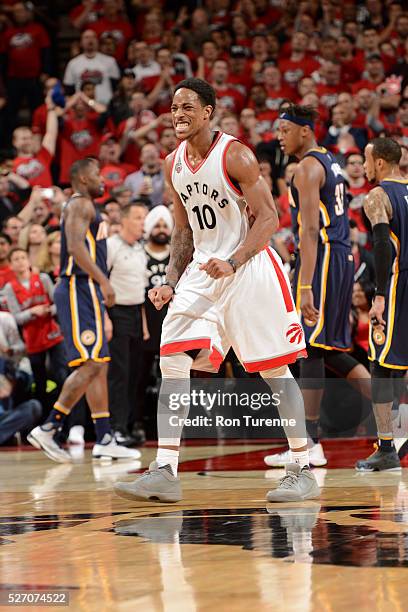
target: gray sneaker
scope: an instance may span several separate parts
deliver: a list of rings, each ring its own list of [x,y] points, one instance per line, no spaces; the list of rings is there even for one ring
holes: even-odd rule
[[[147,500],[167,502],[176,502],[182,500],[182,493],[180,479],[173,475],[170,465],[159,467],[155,460],[149,465],[149,469],[133,482],[119,482],[114,485],[114,490],[116,494],[127,499],[134,500]]]
[[[277,488],[268,492],[267,497],[267,502],[284,502],[301,501],[316,498],[320,496],[320,491],[314,475],[311,471],[309,467],[305,466],[301,470],[299,465],[295,463],[286,464],[286,475],[281,479]]]
[[[355,467],[356,470],[360,472],[389,471],[400,471],[401,467],[400,460],[397,452],[394,450],[387,452],[382,451],[379,447],[366,459],[357,461]]]

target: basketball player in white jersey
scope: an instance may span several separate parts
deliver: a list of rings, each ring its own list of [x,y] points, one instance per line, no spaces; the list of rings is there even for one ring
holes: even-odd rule
[[[162,379],[158,410],[158,453],[150,468],[133,483],[116,483],[115,490],[120,496],[136,500],[180,501],[182,496],[177,470],[182,424],[188,413],[188,407],[179,406],[177,412],[179,427],[175,426],[174,412],[168,403],[173,393],[188,393],[191,367],[206,371],[217,370],[231,346],[248,372],[259,372],[274,392],[280,393],[280,418],[294,419],[297,425],[285,430],[292,453],[292,462],[286,466],[286,474],[277,488],[267,494],[268,501],[296,501],[318,497],[320,492],[309,465],[302,395],[287,366],[306,354],[303,334],[292,298],[288,279],[278,256],[267,244],[279,223],[273,199],[252,152],[232,136],[210,130],[210,121],[215,109],[216,100],[213,88],[205,81],[193,78],[177,84],[171,108],[174,128],[181,144],[165,161],[166,178],[173,191],[175,223],[166,285],[150,290],[149,297],[158,310],[171,301],[162,329],[160,362]],[[248,220],[247,205],[251,215],[251,228]]]

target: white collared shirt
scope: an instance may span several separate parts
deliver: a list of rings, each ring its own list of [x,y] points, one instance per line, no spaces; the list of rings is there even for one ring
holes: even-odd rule
[[[108,237],[107,244],[107,257],[108,269],[110,273],[110,281],[116,293],[116,305],[139,305],[145,303],[145,289],[148,284],[147,269],[147,257],[141,242],[137,241],[132,245],[127,242],[118,234]]]

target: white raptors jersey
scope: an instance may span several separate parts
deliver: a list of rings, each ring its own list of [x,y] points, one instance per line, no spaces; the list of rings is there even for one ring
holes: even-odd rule
[[[226,171],[226,154],[231,142],[237,140],[231,136],[218,131],[206,156],[199,165],[194,168],[190,165],[187,155],[187,141],[183,141],[176,151],[172,168],[171,177],[174,188],[177,192],[186,210],[193,233],[194,247],[194,259],[200,263],[206,263],[210,257],[215,257],[225,260],[231,257],[246,237],[249,226],[246,211],[246,205],[238,186],[233,185]]]

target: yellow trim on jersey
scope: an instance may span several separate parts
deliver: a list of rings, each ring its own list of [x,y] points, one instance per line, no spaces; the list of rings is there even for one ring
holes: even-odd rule
[[[372,325],[370,320],[369,323],[369,335],[368,337],[369,341],[370,355],[368,355],[368,359],[372,361],[375,361],[376,357],[376,352],[374,344],[372,340]]]
[[[85,361],[89,359],[89,356],[87,350],[81,342],[80,337],[79,321],[77,300],[76,291],[76,279],[75,275],[70,277],[69,286],[70,303],[72,336],[74,344],[76,348],[81,356],[82,361]]]
[[[324,309],[326,296],[327,286],[327,281],[329,268],[330,252],[331,248],[329,243],[324,244],[325,252],[323,263],[323,267],[321,280],[320,297],[319,309],[320,313],[319,319],[315,330],[310,337],[309,344],[314,345],[315,338],[319,335],[324,325]]]
[[[316,148],[309,149],[306,153],[306,155],[311,152],[327,153],[327,149],[323,147],[314,147]]]
[[[396,235],[390,230],[390,238],[396,251],[396,256],[394,262],[394,269],[390,285],[388,309],[387,316],[387,327],[386,340],[384,348],[379,356],[378,361],[380,365],[385,365],[384,362],[390,349],[393,333],[395,317],[396,296],[396,292],[399,274],[399,264],[400,244]]]
[[[402,184],[408,184],[408,179],[399,179],[387,178],[383,178],[381,182],[385,181],[388,182],[394,182]]]
[[[89,277],[88,282],[94,308],[96,325],[96,342],[93,349],[91,358],[95,360],[99,357],[99,353],[101,349],[103,341],[103,325],[101,311],[94,284],[93,280]]]
[[[90,359],[91,358],[83,359],[76,359],[69,362],[68,365],[71,367],[73,367],[81,365],[87,361],[92,360],[90,361],[101,362],[107,362],[111,361],[111,357],[102,357],[104,358],[100,358]]]
[[[72,272],[74,260],[72,255],[70,255],[68,259],[68,262],[66,270],[66,275],[69,276],[73,273]]]
[[[88,230],[86,234],[86,238],[88,242],[89,246],[90,254],[93,261],[96,262],[96,243],[94,238],[90,230]]]

